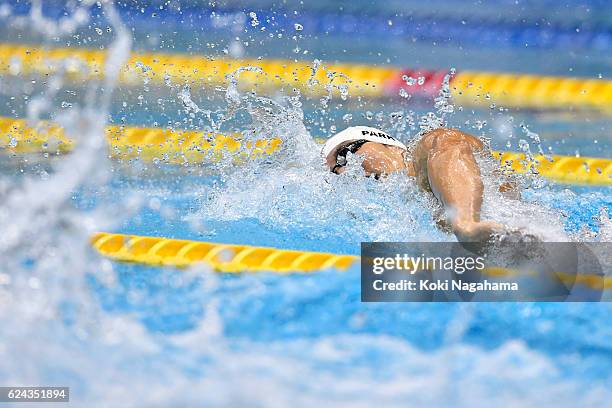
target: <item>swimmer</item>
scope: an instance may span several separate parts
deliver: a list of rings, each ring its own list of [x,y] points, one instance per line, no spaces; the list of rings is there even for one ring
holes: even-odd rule
[[[507,232],[503,225],[494,222],[481,220],[481,209],[483,198],[483,184],[479,167],[474,154],[484,153],[485,146],[479,139],[456,129],[439,128],[425,133],[411,150],[406,145],[386,133],[374,128],[363,126],[354,126],[346,129],[327,140],[322,151],[329,169],[334,173],[339,174],[345,171],[347,163],[346,157],[349,152],[364,156],[362,166],[367,176],[379,178],[394,172],[405,172],[408,176],[415,177],[418,186],[424,190],[432,192],[443,206],[446,222],[459,241],[468,242],[482,242],[490,240],[493,236]]]

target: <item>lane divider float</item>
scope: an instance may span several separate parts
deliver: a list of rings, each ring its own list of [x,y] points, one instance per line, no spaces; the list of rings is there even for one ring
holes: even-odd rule
[[[171,164],[198,163],[215,160],[228,153],[236,155],[239,159],[251,158],[272,153],[277,150],[281,143],[280,139],[267,139],[245,140],[241,134],[222,134],[198,131],[122,126],[106,126],[105,136],[109,146],[109,157],[121,160],[128,160],[137,158],[147,161],[154,160]],[[0,117],[0,152],[11,154],[25,154],[42,153],[55,156],[69,153],[75,146],[74,141],[68,138],[62,128],[54,123],[45,121],[29,124],[27,120]]]
[[[100,232],[93,235],[90,241],[92,246],[101,254],[116,261],[129,262],[153,266],[186,267],[200,264],[204,264],[219,272],[233,273],[248,272],[306,273],[333,269],[344,271],[360,262],[360,256],[307,251],[289,250],[277,248],[207,242]],[[566,284],[580,284],[593,289],[612,289],[612,278],[594,275],[580,275],[576,276],[560,273],[556,275]],[[506,268],[493,267],[484,269],[484,273],[490,276],[504,277],[517,276],[517,272]]]
[[[121,126],[108,126],[105,130],[110,157],[121,160],[139,159],[171,164],[202,163],[217,160],[229,153],[237,162],[274,153],[280,148],[282,141],[276,138],[251,140],[238,133],[225,135],[199,131]],[[519,173],[526,173],[533,168],[542,176],[561,183],[589,185],[612,185],[612,159],[552,155],[548,156],[536,155],[530,163],[523,153],[507,152],[493,152],[494,156],[500,161],[500,165]],[[0,117],[0,152],[11,154],[44,153],[51,155],[59,155],[67,153],[74,148],[74,142],[67,137],[61,127],[51,122],[40,122],[30,125],[26,120]]]
[[[245,71],[240,73],[238,84],[243,88],[263,90],[282,88],[289,90],[297,88],[306,93],[320,95],[329,93],[368,97],[398,97],[402,88],[407,94],[431,98],[439,93],[448,70],[413,70],[394,67],[344,63],[326,64],[314,72],[312,62],[304,61],[272,59],[266,60],[217,58],[195,55],[139,52],[133,54],[121,72],[120,81],[134,86],[142,83],[209,85],[214,86],[227,83],[227,76],[242,67],[251,66],[260,68],[263,72]],[[601,79],[555,77],[524,74],[469,71],[460,71],[451,77],[450,90],[456,103],[467,106],[489,107],[493,104],[507,107],[548,109],[592,110],[605,113],[612,113],[612,81]],[[106,51],[80,48],[47,48],[16,44],[0,44],[0,74],[14,77],[45,76],[61,71],[74,80],[97,80],[103,77]],[[406,85],[407,75],[415,79],[422,77],[426,80]]]
[[[533,169],[539,175],[556,182],[568,184],[585,185],[612,185],[612,159],[604,158],[580,157],[571,156],[551,155],[547,156],[541,155],[534,155],[530,161],[524,153],[510,152],[497,152],[493,151],[493,156],[499,160],[501,166],[522,174],[529,172]]]
[[[333,91],[337,94],[343,87],[355,95],[375,97],[382,94],[380,87],[397,73],[397,69],[354,64],[332,64],[313,73],[312,64],[302,61],[214,58],[202,55],[194,55],[138,52],[133,54],[120,72],[120,82],[130,85],[138,85],[144,82],[156,84],[187,84],[199,86],[226,84],[228,76],[244,66],[259,67],[263,72],[247,70],[240,73],[238,82],[241,87],[255,87],[259,89],[296,88],[318,95]],[[63,71],[72,80],[98,80],[103,78],[107,51],[81,48],[43,48],[36,46],[0,44],[0,74],[14,76],[44,76]],[[329,91],[324,85],[331,85]]]
[[[199,263],[205,263],[217,271],[226,272],[260,271],[289,272],[309,272],[334,268],[340,270],[346,270],[358,260],[358,256],[305,251],[285,250],[273,248],[172,239],[156,237],[144,237],[120,234],[98,233],[91,238],[91,244],[102,254],[115,260],[140,263],[149,265],[183,267]]]
[[[596,79],[530,75],[524,74],[463,71],[456,74],[451,83],[452,93],[455,102],[461,105],[475,105],[489,107],[493,105],[508,107],[562,109],[567,108],[576,110],[583,108],[597,110],[607,113],[612,113],[612,81]]]

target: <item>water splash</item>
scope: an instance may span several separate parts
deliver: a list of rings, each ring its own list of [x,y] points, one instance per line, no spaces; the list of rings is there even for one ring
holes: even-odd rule
[[[447,126],[447,117],[451,115],[455,112],[455,108],[452,102],[452,95],[450,89],[450,80],[455,74],[455,69],[451,68],[448,74],[444,77],[438,96],[434,100],[434,106],[437,112],[429,112],[419,120],[419,125],[422,132],[426,132]]]
[[[280,137],[283,141],[283,152],[264,161],[250,163],[218,184],[206,188],[202,194],[208,198],[203,207],[187,219],[224,220],[228,221],[251,218],[280,230],[302,233],[311,238],[324,239],[333,236],[359,237],[363,240],[386,241],[401,240],[451,240],[455,239],[451,234],[439,230],[435,225],[441,214],[440,205],[431,197],[416,190],[412,180],[402,175],[395,175],[382,182],[364,179],[359,163],[362,157],[349,155],[348,160],[355,163],[340,177],[328,173],[318,153],[319,149],[303,126],[303,114],[298,93],[287,105],[250,93],[241,96],[238,85],[238,75],[231,75],[225,92],[229,115],[234,117],[239,109],[247,110],[252,119],[253,134]],[[513,229],[522,229],[551,241],[565,241],[571,238],[564,231],[563,214],[538,202],[520,201],[499,192],[498,186],[508,181],[508,175],[499,173],[499,162],[483,156],[480,160],[486,191],[483,207],[483,218],[497,221]],[[449,83],[453,70],[445,77],[441,91],[435,102],[436,110],[420,117],[419,124],[422,133],[446,125],[456,109],[452,104]],[[366,111],[366,117],[381,122],[388,120],[387,130],[405,140],[414,131],[416,119],[413,112],[394,112],[388,115]],[[534,189],[540,189],[547,185],[538,177],[525,178],[514,176],[512,182]],[[321,106],[326,110],[334,95],[330,91],[321,101]],[[528,137],[541,150],[539,138],[535,132],[529,131]],[[417,142],[418,136],[407,140],[409,145]],[[530,145],[525,140],[524,144],[529,154]],[[244,67],[237,74],[254,68]],[[353,117],[345,116],[344,121],[351,121]]]
[[[100,3],[93,0],[86,0],[78,2],[69,2],[67,5],[71,13],[65,16],[58,21],[47,18],[43,15],[43,0],[31,0],[30,15],[26,17],[16,16],[13,17],[11,23],[16,26],[36,30],[48,38],[61,37],[75,33],[78,29],[89,22],[90,10],[93,7]]]
[[[73,153],[54,165],[51,171],[42,178],[30,175],[22,177],[19,184],[10,179],[1,182],[13,184],[8,190],[1,190],[0,226],[6,233],[0,239],[0,258],[2,281],[0,288],[0,322],[12,330],[4,331],[0,357],[3,361],[0,376],[4,382],[18,384],[41,384],[56,381],[43,367],[58,367],[61,358],[66,357],[66,368],[74,368],[74,362],[70,362],[65,351],[69,344],[117,334],[112,327],[104,327],[106,323],[114,324],[102,315],[87,286],[86,273],[103,275],[108,264],[90,256],[89,236],[95,229],[107,227],[123,208],[110,205],[86,212],[76,210],[71,198],[76,190],[85,191],[100,188],[108,181],[109,172],[104,130],[114,88],[120,69],[129,56],[131,37],[119,19],[111,2],[106,1],[101,4],[111,25],[117,34],[117,39],[110,45],[105,67],[106,76],[100,88],[89,88],[86,106],[56,113],[56,119],[64,128],[67,135],[77,142]],[[55,113],[49,99],[59,91],[62,81],[60,74],[50,80],[46,91],[33,99],[29,112],[35,120],[43,113]],[[57,34],[57,27],[46,23],[38,28]],[[23,365],[23,354],[34,356],[31,365]],[[40,24],[38,12],[34,9],[31,18]],[[87,355],[77,354],[74,358],[83,358]]]

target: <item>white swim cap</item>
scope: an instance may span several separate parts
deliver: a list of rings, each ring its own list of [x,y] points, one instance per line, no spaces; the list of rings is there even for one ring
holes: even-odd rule
[[[375,128],[366,126],[354,126],[343,130],[327,140],[323,147],[322,152],[323,156],[326,157],[335,149],[339,146],[347,142],[358,140],[365,140],[391,146],[397,146],[407,151],[407,147],[401,142],[384,132]]]

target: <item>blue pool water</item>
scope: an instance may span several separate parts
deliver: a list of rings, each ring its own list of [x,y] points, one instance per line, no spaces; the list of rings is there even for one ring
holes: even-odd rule
[[[345,272],[327,271],[310,274],[282,275],[271,273],[217,276],[214,285],[199,276],[185,279],[183,271],[128,264],[114,264],[118,284],[110,288],[93,278],[88,281],[97,299],[107,313],[132,316],[156,336],[169,336],[197,331],[211,302],[215,302],[225,337],[234,348],[260,349],[313,365],[315,373],[336,377],[360,378],[362,371],[372,375],[377,386],[386,381],[394,382],[405,374],[427,376],[444,366],[452,384],[456,377],[468,376],[467,382],[448,385],[451,394],[463,394],[462,388],[484,380],[483,399],[497,387],[540,389],[559,395],[552,384],[565,384],[573,401],[597,403],[607,392],[599,389],[611,380],[612,351],[609,344],[612,327],[608,324],[609,304],[400,304],[366,304],[360,302],[360,282],[358,265]],[[211,177],[177,176],[182,182],[152,180],[139,186],[137,190],[146,190],[149,203],[116,230],[124,233],[226,242],[358,254],[360,241],[372,238],[366,231],[356,229],[347,235],[341,209],[337,210],[339,221],[323,225],[300,217],[302,208],[294,208],[275,224],[260,207],[249,215],[228,221],[208,216],[202,210],[213,183]],[[583,227],[598,232],[601,209],[612,209],[612,200],[608,188],[594,188],[556,186],[524,194],[526,199],[564,213],[564,227],[567,232],[577,232]],[[493,373],[499,370],[512,373],[502,380],[492,375],[485,380],[473,376],[477,364],[490,364]],[[138,181],[117,178],[114,193],[120,196],[134,189]],[[326,342],[337,356],[318,358],[306,350]],[[424,356],[451,353],[443,362],[414,363]],[[452,401],[446,394],[423,400],[444,405]],[[194,230],[191,216],[194,212],[205,227]],[[196,364],[198,370],[215,369],[216,362]],[[395,342],[415,350],[399,352]],[[289,198],[284,204],[290,208],[293,204]],[[433,235],[435,227],[424,226]],[[270,210],[274,203],[262,205]]]

